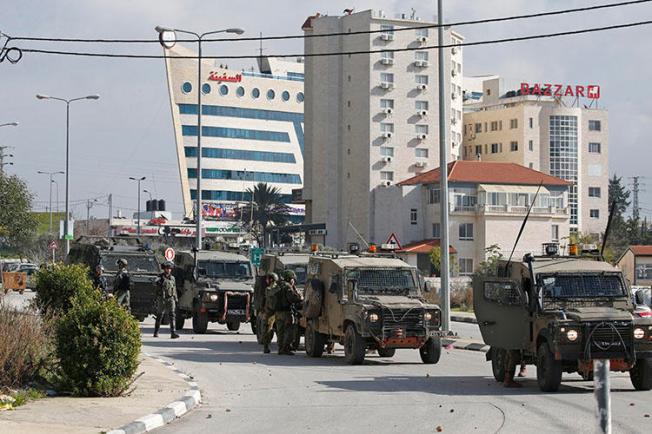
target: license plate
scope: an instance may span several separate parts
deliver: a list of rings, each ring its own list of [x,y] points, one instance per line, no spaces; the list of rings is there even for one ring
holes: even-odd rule
[[[228,312],[228,314],[233,315],[245,315],[245,310],[239,309],[229,309]]]

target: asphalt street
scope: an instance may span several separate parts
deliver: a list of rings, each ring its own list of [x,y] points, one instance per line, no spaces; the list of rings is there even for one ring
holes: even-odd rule
[[[195,335],[186,329],[179,340],[170,340],[165,332],[158,339],[151,337],[153,323],[149,318],[143,325],[144,351],[170,359],[199,383],[204,399],[202,406],[191,414],[161,429],[162,433],[189,433],[206,432],[249,433],[254,432],[277,433],[431,433],[440,431],[458,433],[595,432],[595,415],[592,383],[583,381],[578,375],[565,374],[560,392],[552,394],[539,392],[536,382],[536,369],[530,367],[522,389],[506,389],[494,381],[484,353],[453,349],[445,350],[438,365],[423,365],[416,350],[399,350],[392,359],[369,354],[363,366],[351,366],[344,364],[342,348],[336,348],[336,354],[313,360],[300,351],[294,356],[264,355],[247,325],[243,325],[240,332],[228,332],[224,326],[211,324],[207,335]],[[652,392],[634,392],[627,374],[612,374],[612,400],[614,432],[631,433],[650,432]],[[479,337],[478,327],[472,324],[452,323],[459,337]]]

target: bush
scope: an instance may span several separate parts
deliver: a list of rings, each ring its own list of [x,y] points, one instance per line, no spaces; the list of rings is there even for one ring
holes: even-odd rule
[[[0,388],[18,388],[38,378],[44,368],[52,362],[53,345],[50,324],[42,320],[33,312],[21,311],[3,304],[0,299]]]
[[[73,393],[86,396],[118,396],[127,389],[138,366],[138,359],[141,346],[139,324],[128,312],[113,300],[103,302],[94,297],[87,297],[81,294],[71,300],[71,307],[64,316],[59,319],[57,327],[57,354],[59,358],[64,380]]]
[[[42,269],[36,275],[36,305],[43,314],[64,314],[71,306],[71,299],[78,294],[82,294],[93,297],[99,297],[99,293],[93,289],[92,283],[89,278],[89,271],[86,266],[76,264],[70,265],[56,264]]]

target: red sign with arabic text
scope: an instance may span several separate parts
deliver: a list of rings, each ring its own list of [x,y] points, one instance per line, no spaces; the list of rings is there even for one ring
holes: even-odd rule
[[[238,83],[242,81],[242,74],[228,75],[226,72],[212,71],[209,74],[208,80],[212,81],[221,82],[229,82]]]
[[[600,99],[600,85],[567,85],[561,84],[539,83],[530,84],[526,82],[522,82],[520,87],[521,95],[553,96],[558,97],[582,97],[590,99]]]

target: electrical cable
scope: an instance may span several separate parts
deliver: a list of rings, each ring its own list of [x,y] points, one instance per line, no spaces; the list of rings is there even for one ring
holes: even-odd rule
[[[386,48],[378,50],[363,50],[323,53],[279,54],[269,55],[265,57],[285,58],[302,57],[318,57],[384,53],[389,52],[423,51],[424,50],[489,45],[557,37],[598,32],[603,31],[635,27],[652,24],[652,20],[644,21],[567,31],[534,35],[470,42],[415,47],[395,48]],[[178,56],[156,55],[125,54],[78,52],[22,48],[22,52],[31,53],[88,57],[121,58],[152,59],[197,59],[199,56]],[[219,56],[202,56],[202,59],[255,59],[261,57],[258,55],[223,55]]]
[[[647,3],[652,0],[633,0],[614,3],[536,13],[492,18],[445,23],[440,26],[449,27],[501,22],[524,19],[536,18],[612,8]],[[222,42],[279,40],[299,39],[369,34],[383,33],[387,30],[366,30],[362,31],[326,33],[322,34],[284,35],[261,37],[219,38],[202,39],[203,42]],[[73,38],[32,37],[20,36],[12,37],[1,33],[11,40],[49,42],[107,43],[160,43],[158,39],[95,39]],[[392,32],[422,29],[439,28],[439,24],[429,24],[421,26],[415,26],[393,29]],[[196,42],[196,39],[184,40],[180,39],[176,42]]]

